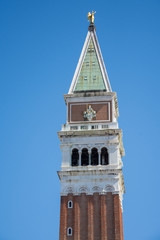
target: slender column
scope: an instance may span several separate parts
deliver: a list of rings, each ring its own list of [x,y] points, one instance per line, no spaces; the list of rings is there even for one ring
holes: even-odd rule
[[[82,151],[80,149],[79,151],[79,166],[81,166],[81,155]]]
[[[70,166],[72,166],[72,152],[71,150],[70,157]]]
[[[98,165],[101,165],[101,151],[98,151]]]
[[[113,147],[112,149],[110,145],[108,148],[107,146],[108,156],[108,164],[113,164],[113,160],[111,163],[110,159],[113,159],[112,153],[113,151]]]
[[[89,165],[91,165],[91,150],[88,151],[89,157]]]

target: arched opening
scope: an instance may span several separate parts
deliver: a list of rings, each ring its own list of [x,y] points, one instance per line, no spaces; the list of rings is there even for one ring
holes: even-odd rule
[[[72,236],[72,228],[70,226],[67,230],[67,236]]]
[[[76,148],[72,150],[72,158],[71,165],[74,166],[78,166],[79,157],[78,148],[77,150]]]
[[[106,149],[105,147],[101,149],[101,165],[108,165],[109,163],[108,154],[107,147]]]
[[[82,148],[81,160],[81,164],[82,166],[86,166],[89,165],[89,158],[88,149],[84,148],[83,150]]]
[[[98,150],[96,148],[92,148],[91,155],[91,165],[98,165]]]
[[[68,208],[73,208],[73,203],[70,199],[70,201],[68,201]]]

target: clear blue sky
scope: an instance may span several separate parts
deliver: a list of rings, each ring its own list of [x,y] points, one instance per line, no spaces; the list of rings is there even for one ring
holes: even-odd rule
[[[66,112],[63,94],[67,93],[73,76],[88,29],[87,12],[96,9],[95,22],[99,42],[113,91],[117,91],[120,115],[119,122],[124,134],[123,138],[126,155],[123,159],[124,165],[123,169],[126,192],[124,196],[124,240],[160,240],[160,159],[159,155],[160,143],[159,139],[160,127],[160,1],[156,0],[145,1],[133,0],[120,1],[116,0],[92,1],[83,0],[79,1],[29,0],[0,0],[0,7],[0,139],[0,240],[54,240],[58,239],[59,230],[60,184],[56,171],[60,169],[61,156],[57,132],[65,122]]]

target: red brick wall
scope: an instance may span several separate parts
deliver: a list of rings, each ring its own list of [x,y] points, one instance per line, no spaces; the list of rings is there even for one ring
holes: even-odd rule
[[[61,199],[60,225],[60,235],[59,239],[62,240],[123,240],[123,228],[122,211],[118,193],[117,195],[112,195],[112,193],[108,193],[105,195],[99,195],[99,193],[95,193],[92,195],[87,195],[83,193],[80,195],[74,197],[71,193],[67,196],[62,196]],[[72,226],[72,236],[67,236],[67,228]],[[68,203],[69,199],[73,201],[73,208],[68,208]]]

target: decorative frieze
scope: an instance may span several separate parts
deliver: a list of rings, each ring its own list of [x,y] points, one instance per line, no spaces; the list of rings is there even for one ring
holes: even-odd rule
[[[82,193],[86,193],[88,195],[92,195],[93,193],[106,194],[108,192],[112,192],[114,194],[118,194],[122,193],[122,191],[118,189],[118,190],[114,188],[118,186],[114,185],[107,185],[103,186],[102,183],[100,186],[96,185],[92,187],[92,186],[87,185],[79,186],[81,187],[77,186],[72,187],[74,186],[65,187],[61,192],[61,195],[65,196],[69,194],[78,195]]]
[[[104,194],[108,192],[117,193],[123,193],[124,191],[123,175],[122,175],[121,171],[117,170],[117,172],[113,172],[110,170],[89,171],[84,171],[80,170],[82,171],[72,172],[59,172],[59,176],[61,180],[61,193],[62,195],[66,195],[70,193],[75,194],[79,194],[84,193],[88,194],[89,193],[93,193],[97,192],[101,194]]]

